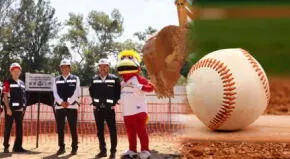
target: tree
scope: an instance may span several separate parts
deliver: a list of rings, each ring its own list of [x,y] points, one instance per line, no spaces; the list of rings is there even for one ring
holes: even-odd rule
[[[15,21],[16,26],[15,30],[18,34],[17,38],[21,46],[19,50],[19,54],[22,60],[23,69],[30,72],[38,72],[43,70],[41,69],[47,67],[45,62],[47,54],[50,51],[48,42],[55,37],[58,30],[59,25],[55,17],[54,18],[55,10],[50,5],[48,1],[42,0],[38,0],[35,5],[34,0],[22,0],[20,7],[17,13],[14,18],[14,23]]]
[[[111,17],[105,13],[103,12],[95,11],[91,11],[89,14],[88,18],[88,22],[91,27],[94,31],[97,37],[97,41],[93,44],[99,49],[95,51],[95,55],[99,57],[105,57],[109,54],[113,54],[119,51],[117,47],[115,47],[116,42],[114,40],[122,35],[123,31],[123,18],[119,10],[115,9],[111,12]]]
[[[107,55],[115,55],[121,50],[117,42],[115,42],[115,39],[121,36],[123,31],[123,19],[121,13],[117,9],[113,9],[110,16],[104,12],[97,11],[93,11],[89,12],[87,20],[85,22],[83,16],[72,13],[69,14],[69,18],[66,22],[66,26],[70,29],[64,35],[62,39],[65,41],[69,42],[71,50],[81,58],[79,62],[73,64],[73,71],[80,76],[82,86],[83,85],[88,85],[90,81],[91,76],[95,73],[96,62],[101,58],[109,57]],[[97,38],[88,38],[93,35],[87,35],[90,30],[94,33],[93,36]]]
[[[1,18],[3,13],[6,16],[4,20],[2,19],[0,26],[1,36],[0,40],[0,44],[1,68],[6,68],[0,74],[7,77],[7,70],[9,66],[12,62],[20,62],[22,66],[24,71],[33,72],[43,72],[48,66],[46,62],[48,58],[48,54],[50,51],[49,40],[55,38],[58,28],[59,24],[54,16],[55,12],[54,8],[51,7],[48,0],[29,0],[13,1],[13,6],[12,3],[8,3],[9,0],[5,3],[6,0],[2,1],[4,2],[0,10]],[[7,6],[4,8],[7,10],[3,11],[3,7],[3,6]]]
[[[73,56],[76,61],[73,62],[72,71],[81,77],[81,84],[85,85],[89,84],[90,77],[96,72],[96,62],[101,58],[116,56],[121,50],[128,49],[133,49],[137,51],[141,50],[142,45],[129,39],[124,42],[118,42],[115,40],[123,34],[123,18],[119,10],[115,9],[109,14],[99,11],[93,11],[89,12],[88,17],[85,18],[80,14],[69,13],[69,18],[65,21],[64,26],[68,31],[62,35],[60,39],[56,39],[58,30],[60,25],[55,17],[55,9],[50,6],[49,0],[0,0],[0,76],[1,80],[9,75],[8,68],[12,62],[18,62],[22,65],[24,72],[29,72],[58,73],[58,66],[60,61],[64,58],[72,59],[72,55],[78,55],[78,57]],[[55,46],[50,44],[50,40],[59,40]],[[148,34],[155,30],[149,27],[147,30]]]
[[[81,64],[85,59],[85,57],[83,53],[86,49],[88,44],[88,40],[87,38],[88,34],[88,30],[84,25],[83,19],[83,15],[79,14],[70,13],[69,15],[69,19],[66,21],[65,25],[69,28],[67,33],[63,35],[62,41],[66,41],[70,42],[71,46],[70,48],[74,51],[73,52],[79,55],[81,59],[80,62]]]
[[[52,73],[57,74],[59,71],[59,67],[58,67],[62,59],[71,59],[72,57],[68,47],[63,43],[60,43],[55,46],[52,52],[48,58],[47,59],[47,66],[50,66],[44,68],[44,72]]]
[[[143,45],[137,42],[135,42],[131,39],[128,39],[123,42],[121,42],[117,43],[119,50],[126,50],[124,49],[128,50],[132,50],[131,49],[136,51],[139,52],[140,52],[143,46],[141,46]]]
[[[9,16],[10,16],[11,13],[14,12],[14,8],[10,7],[13,6],[11,5],[15,3],[14,0],[1,0],[0,3],[0,79],[2,80],[6,77],[7,77],[9,72],[7,71],[11,62],[12,62],[12,59],[15,55],[15,53],[10,50],[7,46],[9,45],[9,39],[13,36],[11,35],[12,27],[14,25],[11,25]]]
[[[150,26],[147,27],[149,28],[144,29],[146,30],[142,32],[138,32],[134,33],[134,37],[135,35],[140,41],[144,41],[145,42],[148,36],[153,34],[158,31]]]
[[[0,3],[0,27],[4,24],[8,16],[11,11],[11,5],[16,1],[14,0],[1,0]]]

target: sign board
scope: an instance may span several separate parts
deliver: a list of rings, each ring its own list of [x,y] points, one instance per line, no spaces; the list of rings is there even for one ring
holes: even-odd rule
[[[46,92],[51,91],[53,90],[53,86],[54,76],[50,74],[38,74],[26,73],[25,76],[25,83],[26,91],[31,91]]]

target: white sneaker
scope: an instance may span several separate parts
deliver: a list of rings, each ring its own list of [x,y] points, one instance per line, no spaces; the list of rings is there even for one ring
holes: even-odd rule
[[[122,152],[122,156],[127,156],[127,155],[131,157],[132,158],[137,155],[137,153],[133,151],[129,150],[125,151],[123,154]]]
[[[151,155],[152,154],[148,151],[142,151],[139,155],[140,159],[149,159]]]

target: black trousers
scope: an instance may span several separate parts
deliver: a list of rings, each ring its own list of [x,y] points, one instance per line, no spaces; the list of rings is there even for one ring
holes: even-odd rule
[[[56,112],[57,134],[58,132],[58,143],[59,147],[63,148],[65,147],[64,140],[64,136],[65,118],[67,117],[68,122],[71,134],[72,140],[71,148],[78,148],[78,143],[77,126],[77,109],[70,109],[64,108],[66,109],[57,109]]]
[[[10,135],[13,123],[13,120],[15,120],[16,128],[16,138],[15,140],[13,149],[17,149],[22,148],[23,134],[23,123],[22,125],[23,117],[23,111],[16,111],[12,110],[12,116],[7,116],[9,115],[5,114],[5,125],[4,136],[4,140],[3,144],[5,148],[8,148],[10,146],[9,143]]]
[[[94,110],[94,114],[97,128],[97,134],[99,141],[99,147],[101,152],[107,152],[106,148],[106,144],[104,134],[104,122],[106,121],[108,128],[109,128],[111,145],[111,150],[110,148],[111,153],[115,153],[116,152],[117,142],[117,132],[115,116],[115,111],[111,109],[104,109],[102,110]]]

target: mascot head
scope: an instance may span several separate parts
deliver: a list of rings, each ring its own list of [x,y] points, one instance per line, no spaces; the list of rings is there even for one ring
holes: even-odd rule
[[[125,50],[121,52],[120,52],[118,56],[117,70],[120,75],[124,77],[124,76],[138,74],[140,71],[140,65],[141,59],[140,54],[133,50]]]

